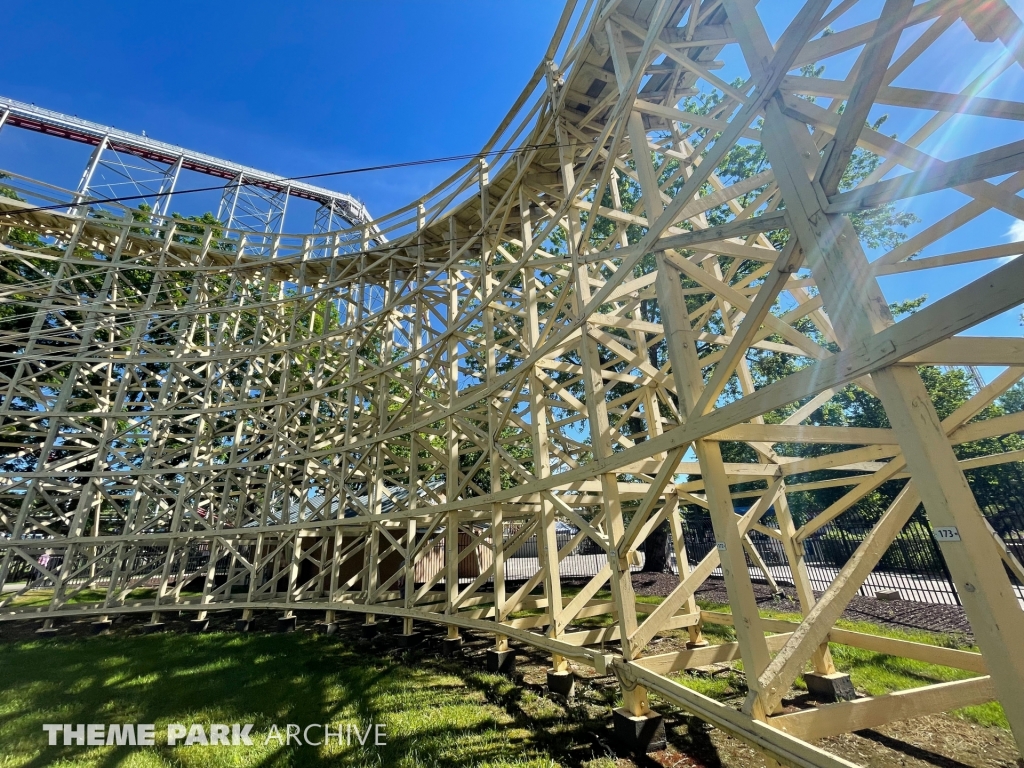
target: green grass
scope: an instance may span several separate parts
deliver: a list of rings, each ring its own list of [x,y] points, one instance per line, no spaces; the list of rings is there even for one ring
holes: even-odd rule
[[[378,655],[363,655],[344,640],[315,636],[213,633],[201,635],[120,636],[19,642],[0,645],[0,668],[3,679],[0,708],[0,766],[203,766],[298,766],[327,764],[343,766],[556,766],[550,724],[557,735],[560,711],[547,711],[547,700],[507,689],[512,683],[497,676],[468,672],[430,660],[411,664]],[[157,747],[48,747],[42,723],[156,723]],[[271,725],[322,723],[379,723],[386,723],[387,747],[281,745],[275,740],[265,743]],[[252,747],[165,746],[167,723],[254,723]],[[511,697],[519,698],[518,709],[508,706]]]
[[[11,600],[10,606],[19,608],[43,606],[49,605],[53,597],[53,588],[44,588],[31,590]],[[83,589],[71,595],[67,600],[65,604],[72,605],[103,602],[107,596],[106,590],[90,589]],[[136,600],[153,599],[158,591],[154,588],[138,588],[130,592],[124,599],[129,600]],[[181,598],[192,597],[201,595],[201,591],[182,591]]]
[[[871,696],[972,677],[974,673],[832,643],[830,647],[835,664],[840,671],[849,673],[856,689]],[[673,677],[695,691],[719,700],[742,698],[747,690],[742,671],[742,662],[734,662],[731,669],[711,675],[701,672],[682,672]],[[897,629],[868,623],[840,619],[835,626],[854,631],[945,647],[977,651],[977,647],[969,645],[963,637],[911,629]],[[1003,709],[997,701],[953,711],[954,715],[981,725],[1010,728]],[[736,641],[735,631],[729,625],[705,624],[703,631],[706,639],[713,644]],[[612,613],[576,620],[575,625],[589,628],[607,626],[615,622]],[[798,622],[802,617],[798,614],[762,608],[760,612],[763,617]],[[698,605],[704,610],[731,613],[731,606],[698,599]],[[636,596],[637,603],[655,606],[664,599],[655,596]],[[611,592],[601,590],[594,599],[611,600]],[[563,590],[563,596],[570,597],[579,592],[578,588],[568,587]],[[798,678],[794,687],[806,691],[802,680]],[[515,615],[532,615],[542,611],[530,610]]]
[[[830,649],[837,669],[850,674],[853,685],[858,691],[873,696],[928,685],[973,677],[974,673],[933,664],[874,652],[830,642]],[[915,642],[974,651],[979,650],[954,635],[932,633],[921,630],[906,630],[841,619],[835,625],[840,628]],[[723,699],[745,694],[746,688],[741,674],[726,672],[712,677],[698,673],[682,673],[675,678],[697,691],[714,698]],[[1010,728],[1003,709],[997,701],[955,710],[954,715],[981,725]],[[705,638],[714,644],[736,640],[735,631],[729,626],[707,624],[704,628]],[[800,621],[799,614],[762,609],[760,614],[766,618]],[[727,605],[699,601],[702,609],[729,613],[732,609]],[[794,686],[803,689],[803,682],[799,678]],[[736,669],[741,670],[743,665],[737,664]]]
[[[336,765],[343,766],[546,766],[580,762],[579,746],[594,723],[502,677],[477,671],[473,665],[365,653],[343,638],[312,635],[214,633],[199,635],[176,634],[36,640],[0,644],[0,766],[179,766],[183,767]],[[967,672],[834,644],[830,646],[838,668],[849,673],[857,690],[874,695],[972,676]],[[157,747],[47,747],[42,723],[156,723]],[[323,723],[386,723],[387,746],[376,748],[353,746],[297,747],[264,740],[271,725]],[[168,723],[255,723],[252,747],[167,747],[163,738]],[[737,700],[746,694],[741,663],[714,675],[690,671],[674,676],[689,687],[719,700]],[[956,637],[840,620],[839,627],[922,643],[975,650]],[[1009,727],[1000,705],[992,703],[958,710],[957,716],[985,726]],[[704,635],[713,643],[732,642],[736,635],[730,626],[707,624]],[[797,614],[762,609],[764,617],[796,621]],[[606,626],[612,616],[598,616],[576,622],[584,626]],[[729,612],[729,606],[701,602],[703,609]],[[661,598],[642,596],[637,600],[655,606]]]
[[[837,644],[830,644],[833,660],[840,671],[849,673],[856,689],[871,696],[972,677],[974,673]],[[741,662],[734,662],[731,670],[723,670],[713,675],[702,672],[682,672],[673,677],[691,689],[718,700],[741,699],[747,691]],[[958,636],[910,629],[895,629],[869,623],[840,619],[836,625],[841,628],[915,642],[974,651],[979,650]],[[997,701],[953,711],[954,715],[981,725],[1010,728],[1003,709]],[[703,630],[706,639],[714,645],[737,640],[733,627],[706,623]],[[612,613],[576,620],[573,625],[590,628],[610,625],[615,621]],[[762,617],[800,622],[800,614],[761,608]],[[730,606],[698,599],[700,609],[730,613]],[[664,598],[653,596],[636,596],[637,603],[655,606]],[[601,591],[595,595],[595,599],[611,600],[611,592]],[[578,588],[569,587],[562,594],[569,598],[579,592]],[[539,609],[518,613],[516,617],[540,613]],[[798,678],[794,687],[806,691],[802,679]]]

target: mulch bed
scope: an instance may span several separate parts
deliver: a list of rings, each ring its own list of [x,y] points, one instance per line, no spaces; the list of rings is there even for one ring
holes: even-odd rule
[[[863,621],[899,629],[914,629],[960,635],[966,643],[973,643],[973,633],[962,606],[923,603],[904,600],[882,601],[857,595],[852,598],[843,614],[844,618],[854,621]],[[633,573],[633,586],[637,595],[667,596],[679,582],[678,577],[669,573]],[[800,608],[793,587],[780,586],[786,596],[777,598],[766,584],[753,584],[758,605],[784,612],[799,612]],[[723,578],[709,578],[696,592],[696,598],[723,604],[730,603]]]

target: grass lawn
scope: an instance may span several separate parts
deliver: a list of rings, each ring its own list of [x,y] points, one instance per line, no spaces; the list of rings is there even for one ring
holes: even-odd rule
[[[261,766],[536,766],[581,765],[595,768],[613,765],[595,748],[594,734],[606,729],[611,707],[618,704],[617,686],[584,687],[588,704],[558,705],[529,688],[479,670],[483,661],[445,661],[427,652],[407,655],[370,650],[344,633],[329,637],[305,632],[286,634],[215,632],[200,635],[177,633],[146,635],[120,632],[111,636],[13,640],[0,643],[0,767],[15,766]],[[830,646],[838,668],[850,673],[856,690],[871,695],[969,677],[971,673],[834,644]],[[156,747],[111,747],[48,746],[43,723],[155,723]],[[384,723],[385,746],[331,743],[322,747],[289,745],[266,737],[274,723],[284,732],[287,723],[362,726]],[[166,746],[165,734],[169,723],[252,723],[253,746]],[[718,700],[736,703],[746,694],[740,663],[674,674],[681,683]],[[950,647],[967,647],[953,636],[902,630],[840,620],[842,628]],[[956,717],[985,726],[1008,727],[1001,706],[992,703],[958,710]],[[712,644],[735,640],[732,627],[708,623],[704,633]],[[579,626],[604,626],[614,619],[608,614],[578,621]],[[799,616],[762,607],[764,617],[793,620]],[[729,606],[703,603],[703,609],[728,612]],[[644,596],[637,599],[654,607],[662,598]],[[668,633],[683,642],[685,629]]]
[[[558,733],[521,720],[500,704],[504,679],[430,660],[409,664],[374,653],[362,655],[349,640],[307,634],[215,633],[200,635],[176,634],[38,640],[0,644],[0,766],[300,766],[306,765],[459,766],[556,766],[552,748]],[[156,723],[157,747],[48,747],[43,723]],[[278,724],[283,734],[286,723],[385,723],[387,746],[340,746],[334,742],[328,747],[284,746],[275,740],[265,743],[271,724]],[[254,723],[252,747],[165,746],[167,723]]]
[[[975,673],[837,644],[829,644],[836,668],[849,674],[856,691],[872,696],[944,682],[975,677]],[[705,695],[721,700],[732,699],[746,694],[746,686],[740,673],[742,662],[734,664],[734,670],[712,676],[694,672],[684,672],[673,676],[679,681]],[[978,648],[959,641],[953,636],[913,630],[897,630],[864,622],[856,622],[840,619],[835,625],[840,628],[915,642],[978,652]],[[1003,710],[998,701],[964,708],[953,712],[956,716],[981,725],[1010,729]],[[704,628],[705,637],[713,644],[733,641],[737,638],[732,627],[707,623]],[[794,621],[799,621],[801,617],[797,614],[768,610],[761,608],[762,617]],[[703,603],[702,609],[729,613],[732,609],[727,605]],[[799,677],[794,686],[806,690]]]
[[[32,589],[24,594],[12,599],[9,606],[21,608],[48,606],[53,596],[53,588]],[[66,605],[76,605],[101,602],[105,599],[107,594],[106,590],[90,589],[84,589],[75,593],[66,601]],[[140,588],[132,591],[124,598],[128,601],[154,598],[157,590],[153,588]],[[181,597],[199,596],[202,592],[181,592]]]
[[[830,649],[837,669],[850,674],[852,683],[858,692],[873,696],[939,683],[975,677],[975,673],[832,643]],[[716,674],[697,671],[677,673],[671,676],[691,689],[721,701],[742,700],[748,691],[742,674],[742,662],[733,662]],[[856,622],[840,619],[835,626],[855,631],[910,641],[977,652],[978,648],[970,645],[953,636],[918,630],[893,629],[865,622]],[[953,714],[972,723],[1010,729],[1003,708],[997,701],[956,710]],[[714,645],[737,640],[733,627],[709,623],[704,626],[705,639]],[[575,621],[576,626],[589,627],[609,626],[615,620],[612,615],[606,614]],[[800,614],[772,610],[761,605],[761,617],[800,622]],[[704,610],[731,613],[731,606],[698,600],[699,607]],[[637,596],[637,604],[650,604],[652,610],[664,598],[649,596]],[[611,600],[611,592],[601,591],[594,598]],[[568,587],[562,591],[567,597],[578,593],[578,588]],[[518,612],[515,617],[537,614],[539,610]],[[794,686],[800,690],[807,690],[799,677]],[[673,634],[683,635],[686,630],[679,630]]]

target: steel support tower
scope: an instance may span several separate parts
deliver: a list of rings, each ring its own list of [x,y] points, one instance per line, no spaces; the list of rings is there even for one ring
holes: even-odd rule
[[[352,196],[234,163],[153,139],[0,96],[0,129],[14,127],[89,145],[94,148],[82,172],[75,198],[78,203],[127,196],[142,196],[130,203],[129,208],[145,202],[156,216],[169,214],[182,169],[192,171],[207,177],[226,180],[216,216],[228,229],[263,234],[283,233],[288,199],[297,198],[318,202],[311,229],[318,233],[366,224],[371,218],[364,205]]]

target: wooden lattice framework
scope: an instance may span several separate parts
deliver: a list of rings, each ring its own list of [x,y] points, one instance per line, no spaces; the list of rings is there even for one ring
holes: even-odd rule
[[[945,163],[920,147],[955,119],[981,136],[990,122],[1024,120],[1019,94],[976,97],[1005,70],[1024,65],[1021,22],[1003,0],[885,0],[876,20],[844,24],[857,0],[807,0],[773,45],[761,20],[775,4],[750,0],[581,0],[566,7],[544,62],[484,152],[510,150],[466,166],[423,200],[375,222],[391,243],[374,245],[365,229],[304,237],[228,232],[163,218],[92,216],[82,204],[56,210],[0,197],[4,311],[1,337],[0,620],[136,613],[231,610],[351,612],[429,622],[493,633],[500,648],[511,638],[550,652],[555,670],[574,662],[617,673],[628,710],[643,715],[652,690],[791,766],[850,766],[805,740],[993,699],[1002,701],[1019,746],[1024,742],[1024,616],[1004,567],[1021,568],[979,511],[963,470],[1020,459],[1019,452],[958,461],[953,445],[1024,430],[1024,413],[977,421],[978,414],[1024,374],[1021,339],[957,335],[1024,302],[1024,261],[999,232],[970,250],[942,253],[941,239],[993,209],[1024,221],[1024,150],[1018,141]],[[940,545],[982,650],[979,655],[838,630],[834,621],[921,502],[933,526],[959,532]],[[802,671],[833,672],[829,641],[927,660],[979,673],[967,680],[781,715],[778,704]],[[666,519],[678,535],[681,503],[707,509],[719,544],[703,561],[688,564],[680,535],[674,537],[682,580],[659,607],[637,605],[628,573],[639,545]],[[811,591],[801,542],[885,482],[903,478],[906,485],[823,596]],[[959,206],[870,262],[848,215],[947,188],[961,194]],[[754,527],[783,542],[806,618],[798,625],[759,617],[744,552],[745,534]],[[989,271],[896,323],[877,284],[880,276],[976,262]],[[967,73],[992,49],[998,58],[959,93],[900,87],[891,83],[961,24],[979,41],[950,55],[950,67]],[[940,421],[915,365],[1001,367],[965,406]],[[741,712],[706,698],[667,677],[676,670],[740,657],[751,694]],[[817,427],[806,420],[850,381],[881,400],[891,429]],[[797,528],[786,495],[808,489],[787,479],[824,467],[844,471],[845,497]],[[601,571],[571,599],[563,594],[558,561],[587,539],[608,557]],[[750,179],[726,185],[715,170],[732,146],[761,141],[770,164]],[[746,361],[751,350],[807,363],[800,371],[756,390]],[[922,114],[915,133],[897,140],[864,125],[873,105]],[[693,592],[721,563],[733,615],[698,611]],[[506,590],[505,559],[536,534],[539,566],[536,577]],[[840,192],[840,179],[857,146],[885,159],[857,188]],[[692,650],[647,655],[657,633],[688,627]],[[847,54],[841,79],[799,77],[800,67]],[[737,643],[701,648],[701,625],[733,622]],[[777,445],[797,442],[844,446],[807,460],[776,453]],[[723,440],[748,444],[756,461],[726,463],[719,448]],[[701,114],[690,97],[701,87],[717,89],[722,102]],[[716,76],[720,57],[745,70],[739,87]],[[18,605],[22,594],[42,586],[54,591],[44,607]],[[612,627],[580,631],[574,620],[613,613]],[[627,210],[619,196],[620,178],[643,191]],[[580,530],[567,548],[555,539],[559,519]],[[795,404],[782,423],[765,423],[762,415]],[[28,566],[26,585],[5,583]],[[460,584],[460,562],[477,564]],[[733,498],[754,501],[737,516]],[[760,522],[771,507],[778,527]],[[934,242],[939,255],[916,256]]]

